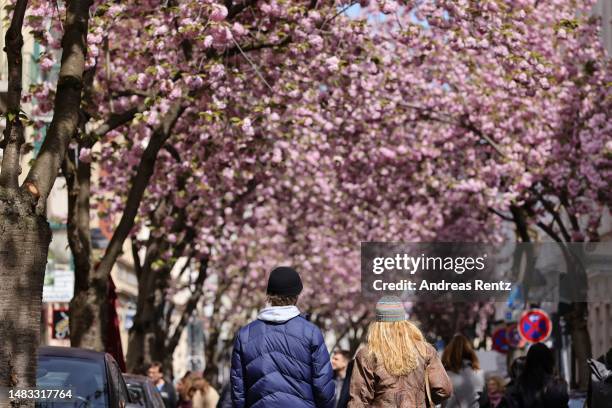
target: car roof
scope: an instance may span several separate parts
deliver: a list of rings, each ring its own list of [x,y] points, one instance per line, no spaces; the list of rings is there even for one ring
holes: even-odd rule
[[[136,374],[122,373],[123,376],[126,382],[137,383],[139,383],[143,384],[149,381],[148,377],[141,375]]]
[[[69,347],[45,346],[40,346],[38,350],[38,354],[42,356],[72,357],[84,359],[103,361],[105,357],[106,353],[92,350],[79,348]]]

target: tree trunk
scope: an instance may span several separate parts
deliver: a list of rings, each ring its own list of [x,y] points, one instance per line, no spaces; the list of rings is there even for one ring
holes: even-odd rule
[[[129,332],[129,337],[127,357],[127,368],[129,372],[139,370],[153,361],[165,361],[164,349],[164,342],[167,334],[161,322],[163,318],[161,311],[164,304],[164,296],[163,289],[165,285],[159,284],[163,278],[163,271],[156,270],[145,265],[142,276],[139,278],[137,307],[133,325]]]
[[[51,229],[43,216],[35,215],[31,204],[21,196],[19,190],[8,191],[0,187],[0,337],[2,344],[0,348],[0,387],[34,387],[36,382],[37,348],[40,342],[40,327],[42,300],[42,289],[48,250],[51,238]],[[0,401],[0,407],[9,406],[8,401]]]
[[[88,288],[83,289],[75,286],[75,292],[72,300],[70,303],[70,313],[71,345],[74,347],[85,347],[100,351],[105,351],[105,341],[107,322],[107,299],[106,295],[108,288],[108,281],[106,276],[93,275],[95,276],[91,281]]]
[[[145,365],[153,361],[147,339],[150,338],[150,328],[155,318],[155,294],[154,290],[155,272],[149,271],[139,279],[138,290],[137,308],[132,327],[130,328],[126,363],[128,372],[135,372],[144,369]]]
[[[587,364],[587,359],[592,357],[592,353],[590,335],[588,330],[587,321],[588,306],[586,302],[572,303],[572,308],[568,316],[572,343],[572,352],[575,363],[576,371],[574,372],[573,379],[576,383],[577,388],[582,391],[587,391],[590,376]]]
[[[219,379],[218,354],[220,331],[219,333],[220,324],[215,324],[211,329],[205,344],[205,365],[204,378],[217,389],[220,389]]]

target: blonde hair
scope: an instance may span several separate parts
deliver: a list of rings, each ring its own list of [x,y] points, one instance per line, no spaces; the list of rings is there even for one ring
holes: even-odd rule
[[[424,336],[417,326],[409,321],[405,320],[403,321],[389,322],[372,322],[369,327],[367,342],[368,354],[378,363],[382,364],[387,372],[394,376],[401,376],[406,375],[415,370],[419,364],[419,356],[425,354],[424,343]]]
[[[185,375],[180,381],[180,385],[179,396],[184,400],[191,400],[193,396],[193,381],[194,379],[190,373],[189,375]]]
[[[497,387],[497,391],[501,393],[504,393],[506,387],[505,385],[505,381],[502,377],[496,375],[490,376],[487,381],[487,386],[489,382],[493,382]]]

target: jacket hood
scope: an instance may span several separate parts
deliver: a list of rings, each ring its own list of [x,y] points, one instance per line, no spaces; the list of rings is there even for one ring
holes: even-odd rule
[[[292,305],[290,306],[277,306],[267,307],[261,310],[256,318],[263,321],[278,323],[283,323],[301,314],[299,310],[296,306]]]

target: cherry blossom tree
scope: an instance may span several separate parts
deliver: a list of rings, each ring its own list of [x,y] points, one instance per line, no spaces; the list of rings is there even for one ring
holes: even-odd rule
[[[585,185],[593,191],[580,197],[588,198],[589,217],[598,218],[610,186],[605,183],[607,152],[605,137],[608,124],[607,105],[594,106],[600,114],[588,132],[593,132],[594,145],[575,159],[576,151],[565,146],[568,133],[565,113],[579,108],[568,96],[579,94],[590,110],[594,100],[607,100],[609,69],[596,39],[598,23],[566,1],[548,5],[528,1],[511,5],[467,2],[421,2],[398,8],[385,1],[381,9],[390,16],[375,30],[364,22],[352,25],[352,44],[359,44],[352,54],[323,52],[309,56],[311,62],[283,72],[283,77],[266,78],[283,109],[264,111],[267,116],[255,122],[234,120],[238,124],[276,136],[270,150],[270,160],[285,164],[283,174],[275,175],[275,186],[259,192],[268,203],[273,197],[281,203],[272,211],[282,227],[278,232],[294,236],[295,260],[309,271],[330,270],[329,276],[317,272],[323,286],[355,274],[358,264],[343,265],[340,260],[357,258],[356,251],[338,250],[339,256],[333,256],[333,248],[354,247],[361,240],[445,240],[500,241],[502,220],[515,221],[519,238],[527,239],[529,225],[545,228],[549,215],[526,204],[550,178],[567,183],[558,166],[574,163],[575,171],[586,171],[590,177]],[[330,295],[308,297],[319,311]],[[225,239],[203,235],[197,242],[221,242]],[[312,35],[308,45],[319,46],[324,37]],[[329,253],[328,257],[317,259],[312,252]],[[331,307],[318,316],[335,316]],[[528,220],[520,214],[531,207],[531,215]],[[321,242],[325,245],[303,247],[305,243]],[[252,275],[260,283],[265,274]],[[565,152],[567,161],[555,154]]]
[[[47,136],[23,183],[19,183],[21,168],[22,148],[25,142],[24,130],[28,120],[22,112],[22,57],[23,37],[21,32],[28,5],[28,1],[15,1],[9,8],[11,22],[6,35],[6,49],[9,67],[6,127],[0,144],[3,150],[0,180],[0,273],[3,282],[0,286],[0,335],[3,339],[3,346],[0,352],[0,385],[5,387],[34,386],[36,379],[36,350],[40,340],[39,329],[43,278],[51,233],[45,214],[46,200],[57,176],[62,159],[72,135],[76,131],[85,64],[90,1],[67,1],[63,22],[62,46],[63,50],[55,95],[55,108]]]
[[[246,321],[261,304],[266,273],[272,265],[286,262],[300,265],[307,286],[300,304],[320,326],[342,335],[360,332],[369,312],[359,300],[359,241],[500,241],[505,220],[514,223],[521,241],[533,240],[535,227],[560,242],[597,240],[596,229],[604,206],[610,201],[610,66],[597,40],[599,22],[589,16],[590,3],[579,6],[568,0],[516,2],[445,0],[359,2],[368,16],[350,19],[343,12],[354,2],[310,1],[153,1],[93,3],[87,37],[89,52],[85,61],[84,42],[74,43],[90,3],[68,2],[65,7],[34,0],[25,21],[43,47],[40,69],[52,69],[60,46],[78,53],[77,71],[67,71],[70,56],[64,52],[58,87],[46,81],[33,87],[29,97],[36,99],[35,113],[56,113],[24,190],[43,204],[61,162],[69,191],[69,239],[76,270],[75,296],[71,304],[72,344],[104,349],[106,289],[110,272],[128,237],[134,238],[134,255],[139,282],[138,314],[130,338],[130,351],[150,349],[149,355],[133,354],[132,366],[151,357],[155,350],[170,354],[191,312],[204,301],[220,313],[209,322],[217,328],[224,317],[232,328]],[[190,298],[177,324],[159,323],[156,313],[167,301],[171,272],[187,260],[197,273]],[[89,234],[91,205],[117,226],[102,259],[93,259]],[[5,135],[2,180],[14,180],[21,139]],[[575,342],[589,340],[580,324],[582,307],[577,305]],[[45,220],[41,203],[26,212],[32,220]],[[63,78],[78,78],[84,91],[74,92]],[[48,236],[36,228],[41,250],[48,247]],[[100,182],[92,186],[91,173],[100,170]],[[21,123],[17,103],[11,120]],[[42,255],[33,270],[42,273]],[[66,13],[66,21],[49,17]],[[16,182],[2,182],[9,191]],[[28,285],[33,291],[42,279]]]

